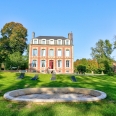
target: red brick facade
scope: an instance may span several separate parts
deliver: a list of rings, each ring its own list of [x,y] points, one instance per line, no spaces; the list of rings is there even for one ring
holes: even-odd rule
[[[29,46],[29,69],[32,71],[42,72],[43,73],[47,73],[48,69],[52,71],[52,70],[56,72],[57,73],[73,73],[74,69],[73,68],[73,42],[72,37],[68,36],[68,38],[64,38],[60,36],[58,37],[59,36],[43,36],[39,37],[41,36],[35,38],[34,36],[33,36],[31,44]],[[43,57],[41,54],[41,50],[45,50],[45,54]],[[50,38],[53,39],[54,43],[52,44],[50,44],[50,39],[48,38],[52,37]],[[53,50],[53,56],[50,56],[49,51],[52,50]],[[33,50],[36,50],[37,51],[36,55],[33,55]],[[60,57],[58,54],[58,50],[62,50],[61,51]],[[61,40],[61,44],[59,46],[58,44],[58,40]],[[66,40],[69,40],[69,44],[67,46],[66,44]],[[37,42],[36,45],[33,41],[34,39],[38,41]],[[44,40],[47,42],[44,44],[43,45],[41,41],[43,41]],[[68,55],[66,55],[66,50],[69,50]],[[35,62],[37,63],[34,65],[32,64],[34,59]],[[43,61],[43,66],[42,64]],[[58,63],[59,61],[59,65]]]

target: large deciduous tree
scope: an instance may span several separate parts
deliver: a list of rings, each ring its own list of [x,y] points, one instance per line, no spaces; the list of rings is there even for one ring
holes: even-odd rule
[[[93,58],[97,59],[99,61],[103,59],[111,59],[111,56],[109,55],[111,55],[113,51],[113,47],[109,40],[104,40],[106,41],[100,40],[96,43],[96,47],[94,49],[93,47],[91,48],[92,52],[91,54]]]
[[[96,59],[99,65],[99,70],[100,68],[102,72],[104,70],[105,73],[109,72],[107,71],[111,69],[112,61],[113,61],[111,57],[111,55],[114,49],[113,50],[113,45],[111,44],[109,40],[106,40],[102,41],[104,40],[99,40],[96,44],[95,48],[92,47],[91,49],[92,51],[91,56],[92,54],[92,57]]]
[[[22,24],[13,22],[9,22],[11,23],[6,23],[1,30],[1,33],[2,37],[0,39],[0,58],[2,62],[3,62],[8,55],[9,54],[11,54],[15,52],[20,52],[22,55],[25,49],[26,49],[27,45],[26,40],[27,40],[26,36],[27,38],[27,30]]]

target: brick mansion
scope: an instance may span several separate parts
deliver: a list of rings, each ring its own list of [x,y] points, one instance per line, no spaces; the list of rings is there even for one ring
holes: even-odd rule
[[[47,73],[47,71],[54,71],[56,73],[73,73],[74,69],[73,68],[73,54],[74,56],[73,47],[73,36],[72,32],[70,33],[68,33],[68,38],[61,36],[41,36],[35,37],[35,33],[33,31],[32,35],[32,39],[29,45],[29,69],[32,71],[34,71],[42,73]]]

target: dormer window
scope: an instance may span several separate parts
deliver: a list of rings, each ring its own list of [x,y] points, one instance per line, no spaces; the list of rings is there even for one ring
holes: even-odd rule
[[[57,40],[57,44],[60,45],[62,44],[62,40]]]
[[[50,44],[54,44],[54,40],[52,39],[50,40],[49,41]]]
[[[38,44],[38,39],[33,39],[33,44]]]
[[[65,40],[65,45],[70,45],[70,40]]]
[[[41,44],[46,44],[46,40],[44,39],[42,39],[41,42]]]

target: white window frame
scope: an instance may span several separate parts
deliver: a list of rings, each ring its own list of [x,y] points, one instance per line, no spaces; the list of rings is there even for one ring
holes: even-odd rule
[[[54,45],[54,39],[50,39],[49,42],[49,44]],[[53,43],[50,42],[53,41]]]
[[[46,49],[42,49],[41,49],[41,56],[47,56],[46,55]],[[43,54],[42,50],[45,50],[45,55],[43,55]]]
[[[61,45],[62,45],[62,39],[58,39],[57,41],[57,45]],[[59,41],[61,41],[61,43],[59,44]]]
[[[66,49],[65,52],[65,57],[70,57],[70,49]],[[69,51],[69,54],[67,56],[67,51]]]
[[[65,40],[65,45],[71,45],[70,44],[70,40],[68,39]],[[68,44],[67,43],[68,40]]]
[[[49,55],[50,57],[54,57],[54,49],[49,49]],[[53,50],[53,55],[51,55],[50,51]]]
[[[38,49],[37,48],[33,48],[32,51],[32,56],[37,56],[38,54]],[[37,50],[37,54],[34,55],[34,50]]]
[[[41,39],[41,45],[42,44],[44,45],[45,44],[46,44],[46,40],[47,39]],[[43,41],[45,41],[45,43],[44,44],[42,42]]]
[[[38,39],[33,39],[33,44],[38,44]],[[37,43],[34,42],[37,41]]]
[[[37,60],[36,60],[32,60],[32,67],[37,67]],[[35,65],[33,62],[35,61]]]
[[[62,60],[58,60],[57,61],[57,67],[60,68],[62,67]],[[60,61],[60,65],[59,66],[59,61]]]
[[[70,66],[70,60],[65,60],[65,67],[67,68],[71,67]],[[67,61],[69,61],[69,66],[67,67]]]
[[[43,68],[45,68],[46,66],[46,60],[41,60],[40,66],[41,65],[40,67]],[[43,67],[42,66],[42,61],[45,61],[45,66]]]
[[[62,56],[62,49],[58,49],[57,52],[57,56],[60,57]],[[59,56],[59,51],[61,51],[60,55]]]

